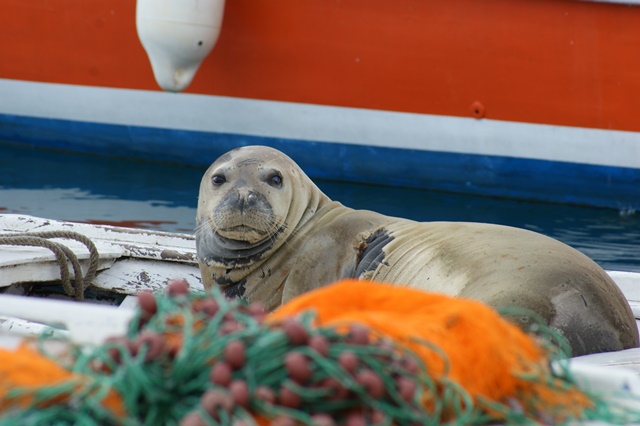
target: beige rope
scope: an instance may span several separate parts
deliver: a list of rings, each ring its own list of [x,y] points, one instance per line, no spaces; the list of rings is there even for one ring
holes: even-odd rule
[[[46,231],[44,232],[33,232],[14,234],[0,234],[0,244],[5,245],[31,246],[47,248],[53,252],[60,270],[61,280],[64,291],[71,297],[75,297],[76,300],[84,300],[84,292],[95,276],[97,271],[99,259],[99,254],[94,244],[90,239],[83,235],[72,231]],[[75,240],[86,246],[90,254],[88,272],[83,276],[81,267],[77,257],[69,248],[60,243],[48,240],[54,238]],[[68,264],[71,263],[74,273],[74,278],[73,283],[71,279]]]

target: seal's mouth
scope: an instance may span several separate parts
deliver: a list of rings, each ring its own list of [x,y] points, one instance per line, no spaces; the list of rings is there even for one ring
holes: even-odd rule
[[[262,256],[273,247],[279,235],[284,231],[285,227],[281,227],[272,232],[262,232],[266,236],[262,238],[256,238],[256,242],[251,242],[246,237],[252,235],[244,233],[244,236],[236,235],[222,235],[220,231],[215,231],[207,226],[206,232],[200,231],[196,233],[196,238],[199,260],[208,264],[213,264],[219,267],[230,268],[243,267],[251,263]],[[218,284],[227,284],[224,282],[218,282]]]
[[[241,243],[256,244],[261,242],[269,237],[269,232],[263,229],[259,229],[249,226],[243,224],[243,225],[232,226],[218,229],[216,233],[224,239]]]
[[[255,233],[261,235],[266,235],[267,233],[266,231],[254,228],[244,225],[240,225],[236,226],[225,228],[218,230],[222,233]]]

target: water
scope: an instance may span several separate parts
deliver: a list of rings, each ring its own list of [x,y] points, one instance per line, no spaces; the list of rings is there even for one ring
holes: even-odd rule
[[[187,167],[41,150],[0,143],[0,213],[19,213],[55,219],[140,227],[164,231],[192,233],[195,223],[195,213],[199,183],[205,168]],[[378,187],[319,181],[318,186],[330,197],[350,207],[374,210],[385,214],[425,221],[476,221],[516,226],[539,232],[558,239],[580,250],[592,258],[606,269],[636,271],[640,272],[640,214],[624,213],[613,210],[515,201],[437,192]]]

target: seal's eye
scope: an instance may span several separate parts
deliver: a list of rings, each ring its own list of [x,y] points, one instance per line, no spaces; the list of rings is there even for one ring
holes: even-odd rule
[[[278,172],[274,172],[274,173],[270,175],[267,179],[267,183],[272,186],[278,188],[282,186],[282,179],[283,181],[281,174]]]
[[[214,186],[219,186],[225,183],[226,182],[226,178],[222,175],[218,174],[212,176],[211,180]]]

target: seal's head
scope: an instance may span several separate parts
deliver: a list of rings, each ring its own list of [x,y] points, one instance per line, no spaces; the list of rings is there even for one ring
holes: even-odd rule
[[[209,266],[229,269],[245,267],[265,257],[278,248],[308,217],[314,213],[322,194],[294,161],[279,151],[265,146],[247,146],[228,152],[216,160],[205,173],[201,182],[198,205],[196,236],[199,261]]]

